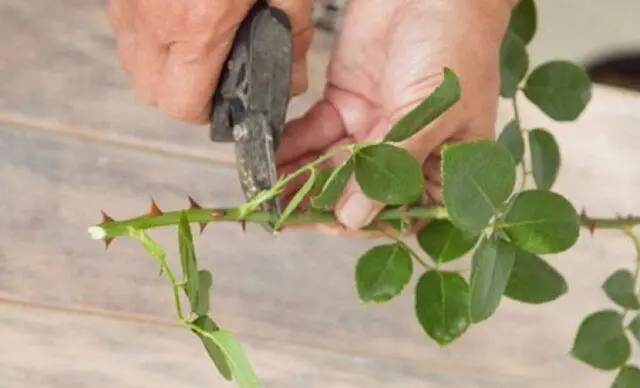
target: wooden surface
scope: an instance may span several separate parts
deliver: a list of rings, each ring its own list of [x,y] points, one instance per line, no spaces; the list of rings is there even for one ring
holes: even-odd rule
[[[234,205],[241,201],[230,147],[210,144],[206,130],[176,123],[136,100],[115,60],[114,45],[105,17],[103,1],[79,0],[38,4],[0,0],[1,30],[7,38],[0,42],[0,203],[4,204],[0,225],[0,379],[0,387],[188,387],[221,386],[198,342],[183,328],[175,328],[170,290],[157,273],[157,263],[132,241],[117,240],[105,254],[102,244],[89,240],[85,228],[98,221],[101,208],[117,219],[146,211],[150,195],[166,210],[186,206],[186,193],[207,205]],[[524,306],[505,300],[494,318],[472,329],[460,341],[443,350],[428,340],[413,318],[411,292],[384,306],[359,305],[353,284],[353,266],[358,255],[374,242],[330,237],[306,232],[286,233],[274,240],[256,226],[243,234],[238,225],[214,225],[196,241],[201,262],[214,273],[213,308],[216,319],[238,335],[268,387],[606,387],[612,379],[611,373],[597,372],[567,357],[578,324],[586,314],[608,304],[599,285],[616,267],[633,265],[633,251],[624,237],[612,232],[598,234],[593,240],[586,233],[572,252],[549,258],[567,277],[571,293],[547,306]],[[534,107],[524,106],[523,119],[532,126],[549,126],[562,145],[564,166],[556,189],[597,216],[640,210],[639,96],[598,87],[591,107],[577,123],[561,125],[547,121]],[[291,116],[299,115],[320,93],[331,39],[319,34],[310,58],[312,81],[309,93],[292,104]],[[160,230],[152,233],[175,259],[176,245],[173,230]],[[499,126],[509,118],[506,107],[502,107]]]

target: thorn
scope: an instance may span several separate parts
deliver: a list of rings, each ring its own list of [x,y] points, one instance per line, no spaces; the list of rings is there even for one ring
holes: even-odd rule
[[[208,224],[209,223],[203,222],[199,223],[199,225],[200,235],[202,235],[205,229]]]
[[[587,217],[586,209],[584,208],[583,208],[580,214],[580,217],[584,219],[588,218]]]
[[[158,206],[153,198],[151,198],[151,203],[149,212],[146,214],[150,217],[157,217],[163,215],[163,213]]]
[[[107,250],[114,239],[114,237],[108,237],[104,239],[103,240],[103,241],[105,245],[105,251]]]
[[[246,232],[246,220],[240,220],[239,222],[241,226],[243,232]]]
[[[190,209],[201,209],[202,207],[190,196],[188,196],[188,200],[190,204]]]
[[[103,211],[101,209],[102,219],[102,223],[105,223],[114,222],[114,219],[107,214]]]
[[[587,227],[591,235],[592,236],[593,236],[595,231],[596,227],[595,223],[589,223]]]

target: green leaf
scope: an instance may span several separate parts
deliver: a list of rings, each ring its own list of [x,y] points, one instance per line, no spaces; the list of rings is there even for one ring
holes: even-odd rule
[[[198,315],[204,315],[208,314],[210,306],[210,301],[209,296],[212,283],[212,276],[210,272],[206,270],[199,270],[198,273],[198,279],[199,288],[197,294],[197,300],[196,307],[194,313]]]
[[[550,302],[558,298],[566,293],[568,289],[567,283],[561,274],[540,257],[520,249],[516,248],[515,261],[504,295],[511,299],[530,304],[540,304]]]
[[[241,345],[234,337],[231,333],[225,330],[220,330],[210,333],[214,340],[214,341],[223,352],[232,372],[232,374],[240,388],[256,388],[260,386],[258,379],[254,372],[250,363]]]
[[[548,116],[557,121],[572,121],[578,118],[592,97],[591,81],[585,70],[572,62],[555,60],[543,64],[534,69],[528,77],[523,90],[526,97]]]
[[[529,68],[529,58],[524,41],[517,35],[511,31],[507,30],[501,44],[500,53],[500,76],[501,80],[500,87],[500,96],[507,98],[512,98],[516,93],[521,82],[524,78]]]
[[[571,352],[574,358],[601,370],[612,370],[622,366],[626,363],[630,356],[630,344],[623,330],[622,317],[620,313],[612,310],[601,310],[586,317],[582,322],[579,328],[572,347]]]
[[[313,187],[310,193],[313,197],[317,196],[322,190],[326,183],[334,172],[335,168],[331,166],[327,166],[323,168],[318,170],[317,170],[315,179]]]
[[[579,217],[572,204],[562,196],[553,192],[542,190],[526,190],[517,194],[504,220],[503,228],[513,243],[522,249],[531,253],[540,254],[558,253],[566,250],[573,246],[578,239],[580,230]]]
[[[220,347],[209,338],[201,335],[201,334],[195,331],[194,332],[201,340],[209,356],[214,363],[220,374],[227,380],[232,380],[232,373],[225,356]],[[213,333],[220,330],[219,326],[208,317],[205,314],[204,316],[200,316],[193,321],[192,324],[209,333]]]
[[[326,181],[318,195],[311,199],[312,206],[316,208],[328,210],[334,205],[341,195],[351,176],[355,167],[354,158],[350,157],[335,168]]]
[[[475,245],[479,238],[479,235],[471,235],[458,228],[449,220],[444,219],[442,220],[433,220],[419,233],[417,238],[420,246],[436,263],[444,263],[456,259],[462,256],[470,250]]]
[[[495,312],[505,291],[515,259],[515,247],[501,238],[493,239],[483,240],[475,252],[472,258],[472,265],[470,277],[470,297],[469,314],[472,322],[476,323],[487,319]]]
[[[397,205],[411,203],[424,193],[424,177],[421,165],[415,158],[404,149],[388,144],[377,144],[360,149],[355,155],[355,174],[357,182],[364,194],[370,198],[389,205]]]
[[[301,186],[296,193],[289,202],[282,213],[280,217],[274,226],[274,230],[279,230],[282,224],[297,208],[304,199],[306,195],[310,193],[314,186],[315,181],[316,177],[316,173],[315,169],[312,169],[310,175],[305,184]]]
[[[196,258],[191,229],[186,213],[181,211],[178,227],[178,239],[181,265],[185,281],[187,286],[186,290],[191,306],[192,311],[197,310],[199,283],[199,278]]]
[[[627,327],[636,340],[639,345],[640,343],[640,313],[633,318],[633,319],[628,325]]]
[[[506,148],[495,142],[487,140],[462,142],[451,145],[444,145],[442,153],[443,193],[445,205],[453,223],[459,228],[473,234],[479,234],[488,224],[491,217],[499,213],[501,207],[513,191],[516,179],[515,166],[513,159]]]
[[[607,296],[614,302],[620,306],[627,309],[636,310],[640,309],[640,302],[635,292],[635,281],[633,275],[630,271],[624,269],[620,269],[607,278],[602,287]]]
[[[402,243],[395,243],[376,246],[370,249],[360,257],[356,266],[355,275],[355,281],[360,300],[364,302],[385,302],[400,294],[405,286],[410,280],[413,269],[413,264],[411,254]]]
[[[631,365],[624,365],[620,370],[611,388],[636,388],[640,387],[640,370],[638,367]]]
[[[443,75],[443,81],[428,97],[415,108],[399,120],[385,136],[384,141],[391,142],[399,142],[405,140],[421,130],[441,115],[459,100],[461,95],[461,88],[459,80],[453,71],[448,68],[444,68]]]
[[[518,120],[511,120],[501,132],[497,140],[497,142],[505,147],[510,153],[516,165],[518,165],[522,160],[524,152],[524,141],[521,130],[517,121]]]
[[[521,0],[512,11],[509,26],[509,30],[519,36],[524,42],[526,44],[530,43],[536,33],[537,25],[537,12],[534,0]]]
[[[420,324],[427,334],[441,346],[445,346],[457,339],[467,330],[470,324],[468,313],[468,304],[469,288],[464,278],[458,274],[459,273],[430,270],[420,277],[415,290],[415,313]]]
[[[532,172],[537,188],[545,190],[549,190],[555,182],[559,171],[561,162],[560,155],[560,151],[553,135],[544,129],[534,129],[529,132],[529,140],[532,168]]]

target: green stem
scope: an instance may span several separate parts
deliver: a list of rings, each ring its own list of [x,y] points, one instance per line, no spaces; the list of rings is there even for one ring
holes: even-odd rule
[[[640,224],[640,217],[616,218],[593,218],[582,216],[580,222],[582,226],[588,229],[619,229],[625,227],[631,227]]]
[[[621,227],[622,232],[632,240],[635,250],[636,254],[635,267],[633,278],[634,283],[633,286],[634,293],[636,292],[640,275],[640,240],[635,234],[630,226],[625,225]],[[629,308],[625,308],[623,312],[622,317],[623,323],[626,318],[629,312]]]
[[[260,203],[271,199],[279,195],[286,185],[302,174],[308,171],[312,171],[320,164],[341,152],[346,151],[352,154],[358,152],[359,149],[366,146],[378,143],[380,141],[368,141],[355,144],[350,144],[337,147],[334,148],[312,161],[306,164],[297,170],[283,177],[276,182],[271,189],[261,192],[248,202],[237,208],[243,216],[244,215],[254,212]]]
[[[140,239],[146,240],[158,248],[156,252],[149,252],[156,258],[160,265],[162,271],[166,276],[172,287],[174,302],[177,316],[182,322],[184,319],[179,295],[180,289],[180,283],[176,281],[176,279],[171,269],[166,260],[166,253],[147,235],[143,232],[139,230],[139,235],[135,237],[138,237]],[[125,228],[126,233],[130,232]],[[147,246],[143,241],[143,245]]]
[[[390,233],[383,231],[383,234],[395,241],[397,244],[401,244],[413,257],[420,265],[426,269],[431,269],[435,268],[428,263],[414,250],[403,241],[402,238]]]
[[[165,260],[164,262],[163,269],[168,279],[171,283],[174,301],[177,315],[180,320],[184,320],[179,294],[180,289],[173,274],[171,271]]]
[[[145,230],[178,224],[182,210],[169,212],[154,216],[146,215],[119,221],[110,221],[95,225],[89,228],[89,233],[94,239],[99,240],[121,236],[128,234],[128,226],[140,230]],[[184,210],[190,223],[233,222],[265,223],[278,221],[279,215],[266,212],[255,212],[244,215],[241,208],[201,208]],[[394,220],[410,218],[448,219],[448,214],[445,208],[440,206],[414,207],[407,210],[394,209],[382,210],[374,220]],[[284,221],[284,226],[309,223],[333,223],[338,222],[333,211],[310,211],[293,213]]]

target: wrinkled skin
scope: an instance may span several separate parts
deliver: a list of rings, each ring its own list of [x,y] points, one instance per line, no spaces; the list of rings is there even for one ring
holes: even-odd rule
[[[442,144],[455,141],[493,138],[499,90],[499,49],[515,0],[349,0],[341,29],[336,41],[327,73],[327,82],[323,97],[306,114],[288,123],[277,155],[280,174],[288,173],[337,145],[382,138],[396,121],[422,101],[442,80],[442,69],[449,66],[461,80],[462,98],[456,105],[418,134],[400,144],[422,163],[425,177],[425,203],[441,203],[441,180],[439,172],[439,154]],[[111,21],[118,32],[119,56],[139,95],[174,117],[193,122],[202,122],[210,108],[208,102],[232,37],[251,1],[245,0],[211,0],[198,2],[167,0],[110,0]],[[340,225],[310,225],[325,231],[347,233],[365,227],[384,205],[364,197],[355,182],[351,182],[334,208]],[[311,2],[303,0],[273,0],[271,4],[282,7],[293,20],[295,58],[293,95],[306,89],[306,65],[304,60],[312,37],[310,20]],[[302,183],[298,180],[289,187],[284,199]],[[341,153],[330,161],[333,166],[345,158]]]

